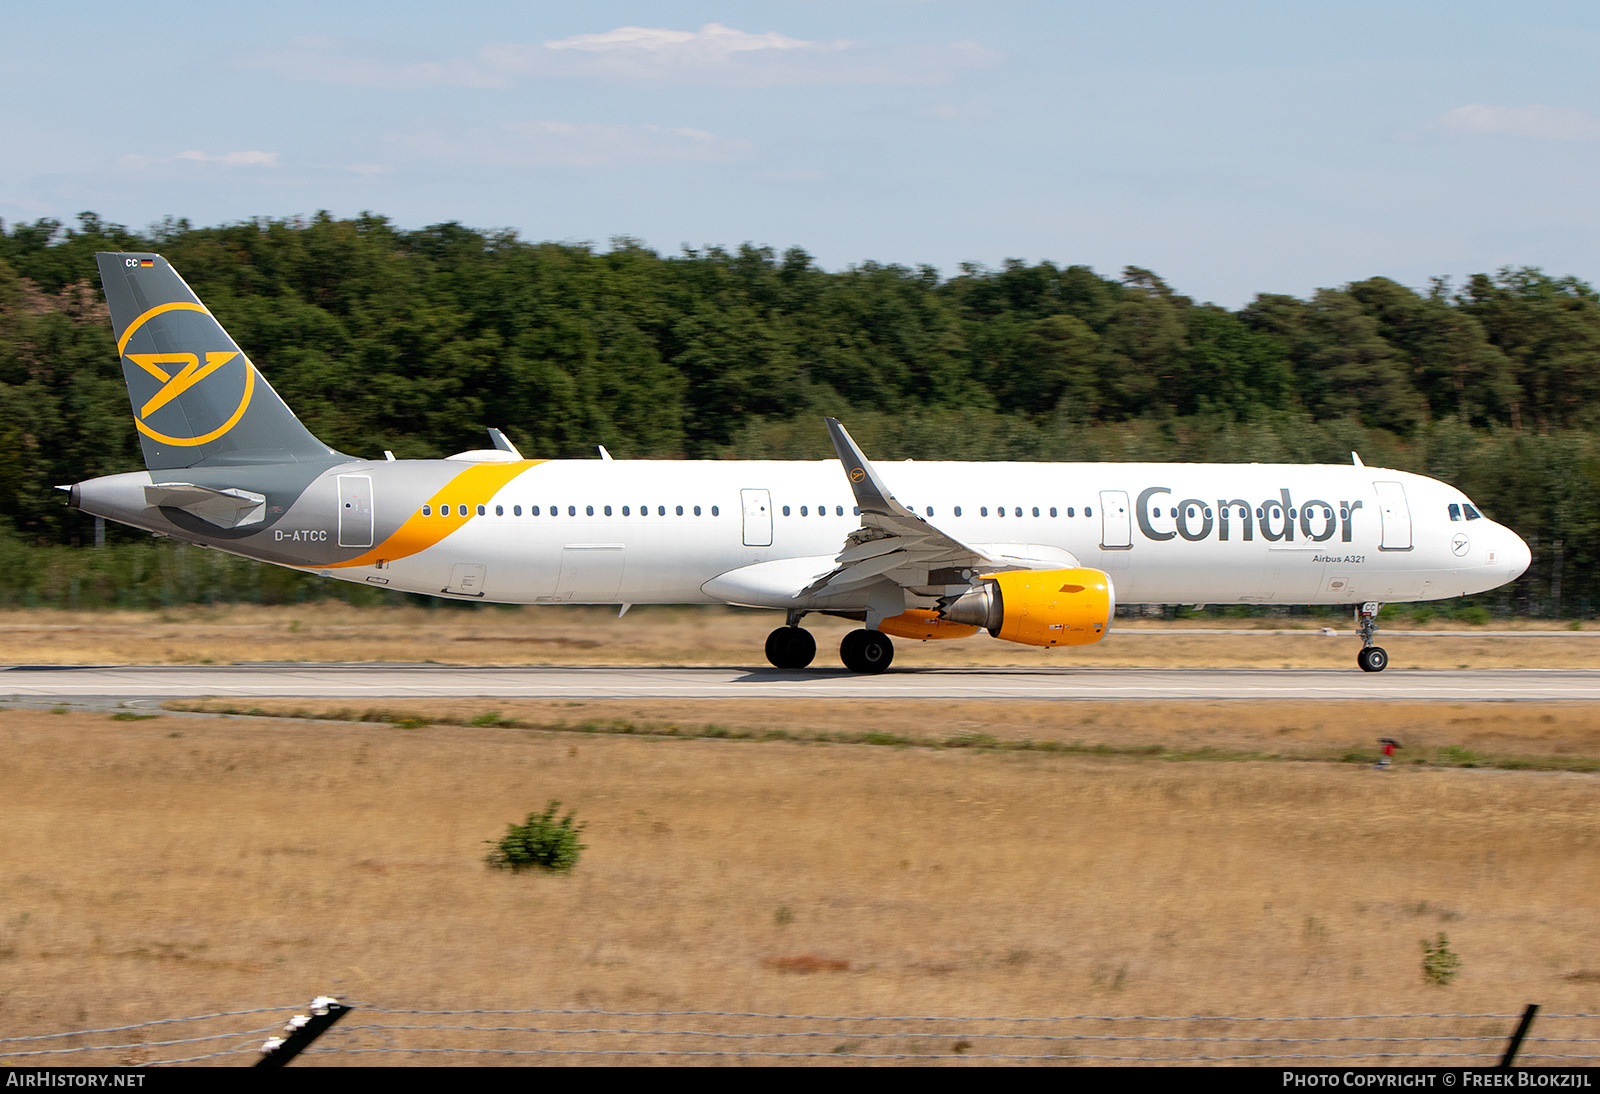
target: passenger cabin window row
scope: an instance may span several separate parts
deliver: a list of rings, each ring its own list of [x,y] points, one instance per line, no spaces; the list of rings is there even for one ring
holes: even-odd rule
[[[653,514],[658,517],[694,515],[703,516],[706,508],[699,505],[660,505],[620,506],[587,504],[581,507],[582,515],[588,517],[600,516],[647,517]],[[1036,518],[1044,517],[1057,518],[1062,514],[1058,507],[995,506],[992,513],[996,517],[1022,518],[1026,512]],[[798,512],[799,517],[818,516],[844,517],[846,508],[842,505],[816,505],[802,504],[797,507],[782,505],[782,516],[789,517]],[[488,515],[488,508],[484,503],[473,506],[457,503],[443,503],[437,507],[437,516],[443,518]],[[544,515],[555,517],[561,516],[576,517],[580,515],[580,507],[574,504],[541,506],[531,505],[526,507],[526,514],[533,517]],[[1461,520],[1460,509],[1465,508],[1468,520],[1480,519],[1480,514],[1469,505],[1463,507],[1452,504],[1450,510],[1452,520]],[[422,505],[420,512],[423,517],[435,516],[434,506],[430,503]],[[520,517],[524,515],[524,505],[515,504],[510,507],[510,515]],[[507,516],[506,505],[494,505],[494,516]],[[951,514],[958,518],[965,516],[963,506],[952,506]],[[984,518],[991,515],[990,506],[980,506],[977,515]],[[1065,507],[1065,517],[1074,518],[1078,515],[1076,507]],[[935,507],[927,506],[922,510],[929,519],[936,516]],[[1085,506],[1081,513],[1086,518],[1093,518],[1093,507]],[[708,508],[711,516],[720,516],[720,506],[713,505]],[[851,506],[851,516],[860,516],[860,507]],[[1162,510],[1154,509],[1151,516],[1159,517]],[[1213,514],[1208,506],[1204,514],[1208,518]],[[1174,507],[1170,512],[1174,518],[1179,514]],[[918,507],[907,505],[914,514]],[[1192,506],[1190,516],[1196,515]],[[1290,510],[1291,520],[1296,512]]]
[[[997,506],[994,510],[994,516],[1022,518],[1026,508],[1018,506]],[[1031,506],[1026,511],[1036,518],[1046,515],[1051,518],[1060,517],[1060,510],[1057,506],[1042,510],[1040,506]],[[801,504],[798,508],[798,516],[805,517],[811,515],[811,507]],[[786,517],[795,515],[795,509],[787,504],[781,507],[781,514]],[[963,506],[953,506],[951,512],[954,517],[964,517]],[[815,508],[815,515],[828,516],[828,506],[822,505]],[[937,516],[934,507],[928,506],[923,509],[924,514],[931,518]],[[1070,518],[1078,516],[1076,507],[1066,507],[1065,515]],[[981,506],[978,516],[987,517],[991,515],[989,506]],[[844,516],[844,507],[835,505],[833,510],[835,516]],[[1093,517],[1093,507],[1083,507],[1083,517]],[[857,516],[861,513],[859,507],[852,507],[852,513]],[[915,514],[917,506],[908,504],[907,508]]]
[[[438,507],[438,517],[469,516],[469,505],[447,503]],[[528,516],[539,517],[542,511],[553,517],[561,516],[562,506],[553,504],[547,507],[532,505],[527,508]],[[671,507],[672,515],[683,516],[687,513],[697,517],[703,515],[704,511],[701,505],[676,505]],[[597,515],[597,507],[593,504],[582,506],[583,516],[592,517]],[[617,514],[612,505],[601,505],[599,515],[609,517]],[[637,506],[637,515],[642,517],[651,516],[651,505]],[[565,507],[567,517],[579,516],[579,506],[570,504]],[[422,505],[420,512],[423,517],[434,516],[432,503]],[[625,517],[635,515],[634,506],[622,505],[619,514]],[[669,506],[657,505],[655,511],[657,516],[664,517],[669,514]],[[521,517],[525,508],[518,504],[511,506],[511,515]],[[488,516],[486,504],[478,504],[475,509],[477,516]],[[505,516],[507,508],[503,505],[495,505],[494,516]],[[712,505],[708,509],[712,517],[720,516],[720,506]]]

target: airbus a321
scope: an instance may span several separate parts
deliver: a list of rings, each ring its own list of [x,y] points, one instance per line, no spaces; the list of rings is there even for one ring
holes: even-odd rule
[[[529,459],[494,428],[491,447],[432,460],[363,459],[337,452],[313,437],[166,260],[154,253],[103,253],[96,256],[147,470],[90,479],[69,487],[71,506],[162,536],[340,580],[439,597],[525,604],[725,604],[782,610],[787,618],[767,639],[766,656],[779,669],[804,669],[817,652],[803,617],[817,612],[862,622],[841,641],[840,658],[854,672],[882,672],[893,660],[893,641],[962,638],[983,630],[1001,640],[1043,647],[1085,645],[1106,638],[1117,603],[1357,605],[1361,669],[1381,672],[1389,658],[1373,640],[1382,602],[1439,599],[1486,592],[1520,576],[1531,561],[1526,543],[1446,483],[1400,471],[1343,465],[870,462],[838,421],[827,419],[836,461],[633,461]]]

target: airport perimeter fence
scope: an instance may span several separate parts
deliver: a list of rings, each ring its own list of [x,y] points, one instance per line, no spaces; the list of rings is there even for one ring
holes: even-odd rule
[[[1600,1013],[1540,1014],[1529,1025],[1530,1012],[1494,1014],[1437,1013],[1283,1017],[1091,1015],[1044,1017],[857,1016],[701,1011],[623,1011],[596,1009],[453,1010],[405,1008],[353,1002],[294,1065],[741,1063],[962,1063],[1292,1066],[1494,1066],[1522,1032],[1515,1060],[1519,1066],[1593,1066],[1600,1063]],[[0,1066],[258,1065],[267,1038],[282,1038],[291,1015],[309,1013],[304,1004],[213,1013],[30,1037],[0,1037]]]

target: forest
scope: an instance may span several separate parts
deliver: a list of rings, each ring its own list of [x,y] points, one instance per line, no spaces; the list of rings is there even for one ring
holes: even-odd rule
[[[484,445],[484,428],[501,427],[528,456],[591,458],[602,443],[618,458],[820,458],[832,455],[820,416],[839,416],[872,457],[886,459],[1347,462],[1357,450],[1366,463],[1419,472],[1453,483],[1530,542],[1534,564],[1516,586],[1481,599],[1477,612],[1588,618],[1600,592],[1600,296],[1583,280],[1512,267],[1414,289],[1379,276],[1299,297],[1264,292],[1238,311],[1192,300],[1149,270],[1130,266],[1111,278],[1084,266],[1015,260],[954,271],[867,262],[829,273],[801,248],[715,247],[662,255],[628,238],[595,244],[538,242],[450,223],[405,231],[379,215],[252,221],[206,228],[171,218],[140,233],[85,212],[75,222],[0,223],[0,548],[0,605],[128,605],[345,594],[238,559],[210,559],[116,528],[97,551],[91,521],[66,508],[56,485],[143,467],[92,255],[100,249],[164,253],[319,439],[354,456],[434,457]]]

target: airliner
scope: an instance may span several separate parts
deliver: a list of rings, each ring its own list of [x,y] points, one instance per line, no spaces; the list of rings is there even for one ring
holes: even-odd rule
[[[147,470],[88,479],[67,488],[73,508],[165,537],[348,582],[451,599],[536,604],[724,604],[784,611],[764,650],[773,666],[796,671],[812,664],[817,643],[801,622],[813,612],[861,622],[841,641],[840,660],[853,672],[883,672],[894,658],[893,639],[928,641],[976,635],[1045,648],[1099,643],[1111,629],[1116,604],[1351,605],[1361,638],[1358,667],[1381,672],[1389,656],[1373,641],[1382,604],[1480,594],[1519,577],[1531,562],[1528,545],[1449,485],[1417,474],[1364,466],[1353,452],[1351,465],[990,463],[869,460],[838,420],[824,420],[838,458],[818,461],[662,461],[642,460],[525,458],[500,430],[488,429],[492,446],[432,460],[363,459],[337,452],[311,434],[167,261],[153,253],[102,253],[96,256]]]

